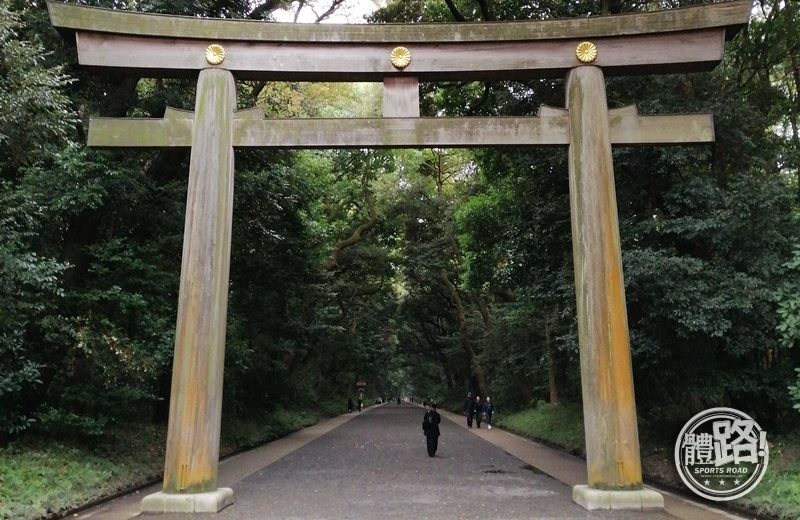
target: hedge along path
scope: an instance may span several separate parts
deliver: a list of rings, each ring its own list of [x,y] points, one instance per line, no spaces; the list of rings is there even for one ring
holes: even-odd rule
[[[648,74],[712,70],[722,58],[725,41],[748,23],[751,2],[743,0],[683,9],[575,19],[488,23],[384,25],[309,25],[155,15],[54,3],[48,4],[52,24],[77,43],[79,64],[89,68],[142,77],[197,77],[196,105],[193,113],[168,109],[163,119],[91,119],[87,144],[96,147],[192,147],[163,491],[143,499],[144,512],[217,511],[233,502],[232,490],[217,487],[219,433],[229,269],[235,147],[307,148],[568,146],[570,197],[587,461],[588,486],[575,486],[574,499],[586,508],[623,508],[662,507],[663,499],[643,491],[611,150],[612,145],[713,143],[713,122],[711,114],[639,116],[634,106],[609,111],[605,91],[605,75]],[[383,117],[370,119],[267,119],[260,110],[236,111],[235,80],[383,81]],[[567,108],[542,107],[537,117],[463,118],[419,118],[419,81],[511,80],[539,77],[566,77]]]

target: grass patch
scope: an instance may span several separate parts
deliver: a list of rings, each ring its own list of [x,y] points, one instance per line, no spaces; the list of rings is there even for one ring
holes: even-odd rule
[[[0,520],[30,520],[48,517],[160,478],[163,470],[166,429],[165,425],[128,424],[110,431],[97,443],[56,443],[49,439],[28,438],[5,447],[0,447]],[[320,413],[307,411],[294,411],[278,408],[272,412],[243,418],[225,418],[222,425],[220,453],[225,455],[265,443],[316,423],[320,418]]]
[[[493,418],[493,422],[505,429],[535,440],[561,448],[573,454],[583,455],[585,451],[584,431],[582,411],[579,405],[563,405],[555,406],[543,403],[534,408],[525,410],[508,416]]]
[[[769,464],[763,478],[757,487],[747,495],[735,502],[749,509],[756,512],[787,520],[795,520],[800,518],[800,431],[794,435],[778,436],[770,442]]]
[[[158,476],[163,467],[163,434],[155,427],[139,427],[137,432],[130,428],[111,443],[90,449],[82,447],[49,443],[39,440],[28,440],[23,444],[15,444],[0,449],[0,519],[28,519],[45,517],[147,482]],[[137,452],[135,447],[141,447],[145,439],[161,441],[161,453],[155,456],[155,450],[149,447]],[[127,444],[129,448],[112,455],[113,447]]]
[[[745,509],[754,513],[784,520],[795,520],[800,518],[800,433],[770,438],[770,461],[766,474],[757,487],[747,495],[732,502],[734,506]],[[585,455],[582,409],[576,405],[553,406],[548,404],[541,404],[535,408],[529,409],[504,417],[497,417],[494,422],[501,427],[531,439],[555,446],[577,455]],[[685,491],[685,486],[678,476],[673,459],[674,441],[664,440],[663,432],[654,431],[649,433],[643,427],[640,431],[642,466],[646,478],[672,486]]]
[[[233,452],[253,447],[282,437],[308,426],[312,425],[319,421],[320,414],[307,411],[291,411],[278,407],[273,412],[256,415],[245,418],[232,418],[224,420],[222,425],[220,453],[224,456]]]
[[[13,447],[0,450],[0,518],[9,519],[39,517],[58,511],[63,507],[64,496],[84,496],[88,501],[94,497],[113,492],[107,486],[109,482],[117,480],[121,476],[114,464],[106,460],[86,455],[79,450],[59,446],[42,449],[28,450]]]

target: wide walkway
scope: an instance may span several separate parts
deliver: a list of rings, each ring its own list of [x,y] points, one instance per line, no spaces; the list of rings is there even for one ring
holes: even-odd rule
[[[457,416],[442,414],[457,421],[443,420],[439,450],[435,458],[428,458],[421,428],[423,410],[417,406],[388,404],[361,413],[337,418],[266,446],[229,459],[220,466],[221,485],[233,487],[236,503],[212,518],[225,519],[414,519],[571,519],[668,520],[693,517],[675,516],[663,511],[639,512],[588,512],[571,502],[571,487],[549,476],[519,457],[530,458],[523,448],[538,448],[536,444],[498,430],[466,430]],[[158,488],[112,502],[81,514],[77,518],[119,520],[136,517],[141,496]],[[552,468],[543,468],[549,473],[560,468],[570,471],[570,464],[580,460],[566,456],[564,460],[552,459]],[[731,518],[726,513],[719,517],[709,509],[697,509],[695,518]],[[167,515],[161,518],[184,519],[193,515]],[[208,520],[209,515],[194,515]]]

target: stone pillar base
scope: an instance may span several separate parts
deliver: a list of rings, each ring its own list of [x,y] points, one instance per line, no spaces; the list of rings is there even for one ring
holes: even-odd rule
[[[190,513],[216,513],[235,502],[232,488],[220,488],[214,491],[202,493],[186,494],[158,492],[147,496],[142,499],[141,510],[143,514]]]
[[[572,497],[574,502],[588,510],[606,509],[625,510],[664,509],[663,495],[655,491],[643,488],[638,490],[614,491],[595,489],[587,485],[578,485],[573,487]]]

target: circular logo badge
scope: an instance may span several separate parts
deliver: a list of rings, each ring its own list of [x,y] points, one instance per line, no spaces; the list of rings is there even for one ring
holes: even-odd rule
[[[736,499],[750,492],[762,480],[768,464],[768,449],[766,434],[753,419],[743,412],[730,408],[712,408],[695,415],[683,427],[676,442],[674,453],[678,473],[687,487],[700,496],[713,501],[726,501]]]

